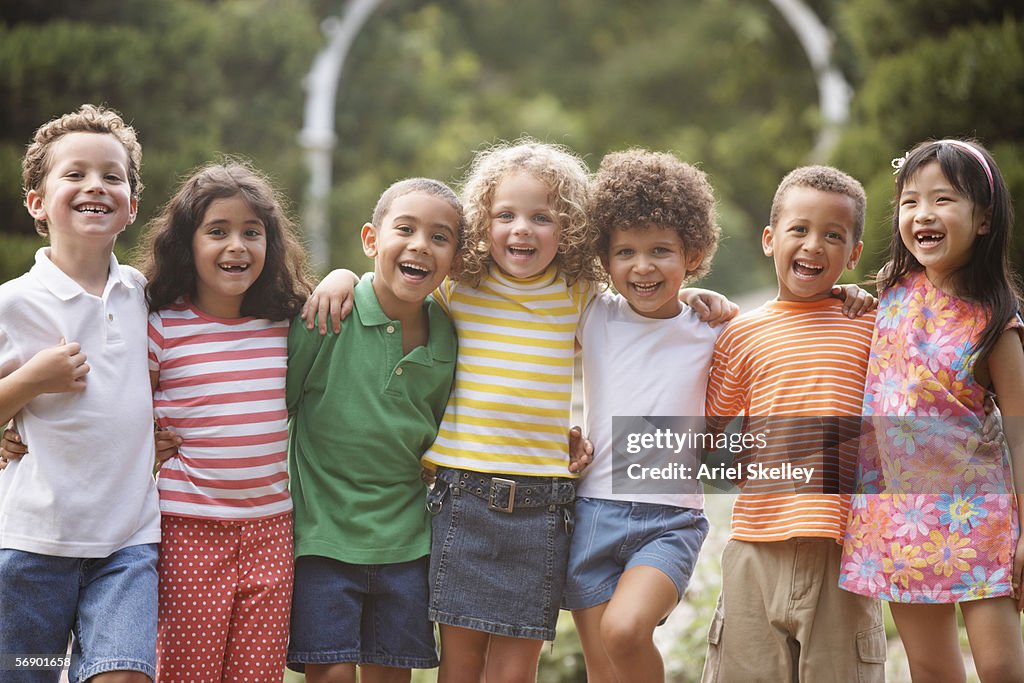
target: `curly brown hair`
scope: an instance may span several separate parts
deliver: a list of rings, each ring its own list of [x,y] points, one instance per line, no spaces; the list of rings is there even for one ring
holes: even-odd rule
[[[605,155],[594,179],[589,215],[598,233],[598,250],[603,257],[607,256],[611,236],[614,230],[629,230],[661,227],[676,230],[686,250],[700,251],[703,256],[697,268],[687,272],[687,279],[691,280],[708,273],[722,233],[716,222],[715,201],[712,188],[704,172],[670,154],[635,148]]]
[[[196,298],[196,271],[192,246],[193,236],[213,200],[241,196],[266,227],[267,248],[264,268],[259,277],[246,292],[241,307],[241,315],[278,320],[288,319],[297,314],[311,291],[311,283],[306,270],[306,256],[293,224],[282,207],[284,201],[267,176],[242,160],[230,158],[221,163],[212,163],[199,168],[186,179],[157,216],[149,222],[138,250],[141,270],[148,280],[146,294],[149,311],[156,311],[173,303],[179,298]]]
[[[142,149],[134,129],[124,121],[120,114],[114,110],[90,104],[83,104],[78,110],[55,118],[39,127],[35,132],[22,161],[22,185],[23,197],[27,199],[28,192],[33,190],[41,194],[46,176],[53,164],[50,154],[53,145],[68,133],[84,132],[113,135],[124,147],[127,157],[128,180],[132,198],[138,200],[144,187],[140,175]],[[44,219],[35,219],[34,224],[38,234],[46,237],[49,233],[49,227]]]
[[[596,255],[596,233],[587,217],[586,209],[589,195],[589,171],[582,159],[564,146],[540,142],[524,137],[510,143],[499,143],[477,153],[463,183],[463,201],[466,217],[465,258],[456,278],[461,283],[476,287],[492,263],[490,233],[493,198],[498,184],[509,175],[522,172],[532,175],[549,187],[559,225],[559,242],[555,261],[561,275],[570,283],[580,280],[599,282],[603,277]]]
[[[852,199],[855,207],[854,244],[860,242],[864,230],[866,206],[866,195],[862,184],[851,176],[831,166],[812,165],[797,168],[789,172],[780,183],[775,193],[771,207],[770,223],[774,228],[782,210],[784,197],[789,190],[795,187],[806,187],[824,192],[829,192],[844,195]]]

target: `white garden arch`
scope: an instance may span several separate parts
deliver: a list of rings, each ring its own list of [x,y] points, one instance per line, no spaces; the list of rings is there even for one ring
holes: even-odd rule
[[[320,26],[328,41],[315,58],[305,80],[306,98],[303,127],[299,135],[299,142],[305,152],[309,178],[303,213],[303,223],[314,268],[319,272],[326,270],[329,251],[329,220],[327,215],[332,177],[332,154],[337,141],[334,123],[337,92],[343,73],[344,62],[355,39],[366,22],[383,0],[347,0],[340,16],[327,18]],[[848,120],[852,89],[832,60],[832,34],[804,0],[769,0],[795,32],[815,74],[822,122],[811,157],[813,161],[820,161],[826,158],[837,142],[840,129]]]

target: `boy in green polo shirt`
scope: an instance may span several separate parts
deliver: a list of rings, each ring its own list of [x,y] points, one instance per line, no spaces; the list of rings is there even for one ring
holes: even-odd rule
[[[424,504],[426,490],[420,478],[420,456],[433,442],[450,392],[455,369],[456,337],[447,315],[429,296],[450,272],[459,245],[463,219],[461,204],[450,188],[435,180],[417,178],[397,182],[384,192],[362,234],[363,252],[374,260],[374,272],[363,276],[354,289],[354,314],[339,332],[323,336],[297,319],[291,327],[288,345],[287,403],[290,417],[289,466],[295,511],[295,582],[288,661],[291,668],[306,672],[307,681],[354,680],[356,664],[375,679],[401,673],[378,667],[431,668],[438,664],[432,626],[427,618],[430,523]]]

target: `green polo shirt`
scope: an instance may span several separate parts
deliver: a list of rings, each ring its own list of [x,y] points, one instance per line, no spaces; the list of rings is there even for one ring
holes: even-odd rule
[[[295,554],[323,556],[354,564],[383,564],[410,561],[430,554],[430,521],[424,505],[426,489],[420,478],[420,457],[433,442],[450,393],[455,370],[456,338],[450,319],[432,298],[425,301],[429,322],[429,342],[403,354],[401,324],[385,316],[372,289],[372,273],[364,276],[354,289],[354,308],[337,336],[331,331],[324,337],[297,318],[291,326],[288,343],[287,400],[289,415],[289,475],[294,504]]]

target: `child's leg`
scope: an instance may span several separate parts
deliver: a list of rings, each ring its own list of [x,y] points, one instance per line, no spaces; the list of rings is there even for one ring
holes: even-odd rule
[[[80,559],[55,557],[3,548],[0,553],[0,649],[6,657],[22,654],[64,656],[73,624],[78,598],[78,579]],[[50,683],[59,680],[59,670],[2,670],[2,680],[14,683]],[[13,661],[6,661],[4,666],[13,665]]]
[[[366,664],[360,666],[360,683],[408,683],[411,679],[411,669]]]
[[[537,639],[516,638],[491,634],[487,650],[484,680],[488,683],[532,683],[536,682],[539,657],[545,641]]]
[[[441,660],[438,678],[438,683],[480,683],[481,679],[488,683],[531,683],[536,680],[537,665],[544,641],[540,640],[500,636],[455,626],[440,624],[441,646]]]
[[[1024,681],[1024,642],[1021,637],[1021,621],[1014,600],[1008,597],[999,597],[960,603],[977,672],[984,683],[997,682]]]
[[[601,622],[609,603],[605,602],[590,608],[573,610],[572,614],[582,648],[586,667],[586,676],[588,683],[613,683],[618,680],[602,641],[601,630]]]
[[[157,618],[157,544],[127,546],[105,558],[83,561],[82,578],[75,634],[80,643],[82,658],[77,680],[144,681],[155,677]],[[111,674],[106,680],[102,674]]]
[[[334,664],[309,664],[305,665],[305,683],[356,683],[356,665],[353,663],[338,663]]]
[[[245,681],[249,683],[280,683],[284,673],[288,639],[294,567],[291,513],[243,524],[239,529],[241,535],[238,553],[238,584],[226,647],[223,679],[229,681]]]
[[[157,670],[160,683],[187,683],[198,680],[221,680],[236,585],[237,529],[214,521],[163,514],[161,521],[162,538],[158,565],[159,581],[159,607],[157,639]]]
[[[954,683],[967,680],[960,648],[954,604],[912,604],[890,603],[891,612],[908,658],[912,678],[915,683]]]
[[[479,683],[484,672],[490,635],[484,632],[439,623],[441,651],[440,663],[438,675],[438,683]]]
[[[623,575],[601,621],[601,638],[606,652],[619,681],[661,683],[664,679],[664,666],[660,653],[652,640],[655,627],[672,611],[680,598],[674,582],[660,570],[649,566],[640,565],[628,569]]]

